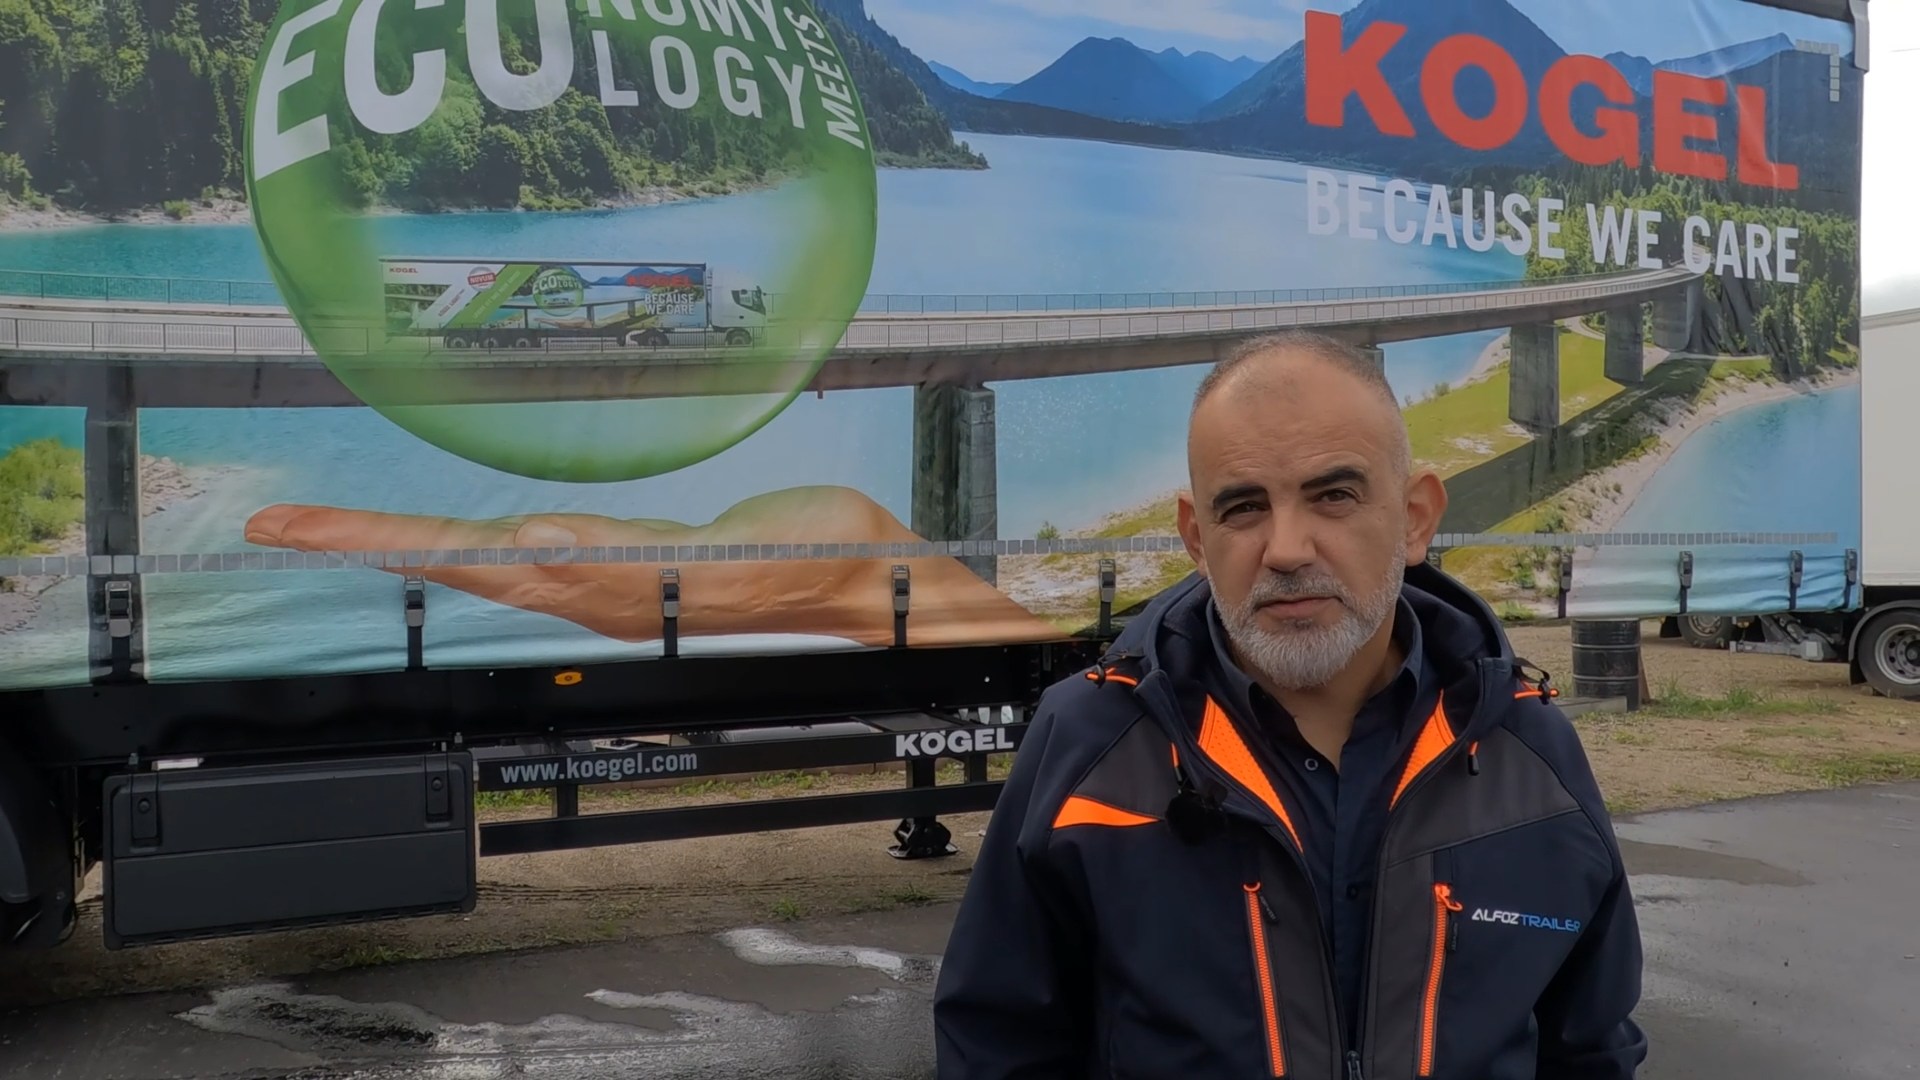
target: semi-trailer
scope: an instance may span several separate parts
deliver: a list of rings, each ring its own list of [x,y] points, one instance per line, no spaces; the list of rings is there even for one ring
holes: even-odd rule
[[[21,214],[167,202],[168,222],[19,234],[0,216],[0,855],[0,943],[46,948],[72,933],[82,878],[100,873],[99,935],[111,947],[472,909],[486,856],[835,823],[897,820],[891,855],[934,858],[956,850],[941,817],[995,804],[994,756],[1018,752],[1042,691],[1084,673],[1132,612],[1194,569],[1173,525],[1191,394],[1210,363],[1257,334],[1307,328],[1368,349],[1401,396],[1416,453],[1450,491],[1436,558],[1502,617],[1631,620],[1781,612],[1896,695],[1912,648],[1915,520],[1901,425],[1916,400],[1912,301],[1861,295],[1861,132],[1869,31],[1860,0],[1378,0],[1267,14],[1271,57],[1226,85],[1155,18],[1126,31],[1165,99],[1146,104],[1084,69],[1004,98],[943,81],[926,60],[964,69],[966,40],[897,36],[857,0],[786,0],[771,26],[700,4],[671,26],[653,5],[459,7],[371,20],[374,6],[294,0],[207,37],[208,63],[168,66],[168,96],[75,92],[140,77],[106,47],[23,64],[0,118],[0,181]],[[635,811],[582,806],[588,785],[902,762],[898,788]],[[480,821],[477,792],[551,791],[552,815]],[[194,217],[224,189],[244,189],[252,233]],[[161,58],[194,28],[129,25]],[[541,42],[537,60],[488,54],[506,39]],[[1902,140],[1897,91],[1874,137]],[[683,261],[570,257],[604,252],[677,253]],[[212,81],[252,71],[246,102]],[[977,36],[1002,48],[1024,23]]]
[[[538,349],[555,340],[590,341],[647,348],[751,345],[767,320],[767,298],[760,286],[733,282],[703,263],[681,263],[433,257],[382,257],[381,264],[390,333],[433,337],[449,349]]]

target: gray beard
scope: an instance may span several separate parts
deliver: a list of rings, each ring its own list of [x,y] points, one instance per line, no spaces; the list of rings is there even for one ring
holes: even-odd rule
[[[1258,581],[1245,600],[1237,608],[1219,607],[1223,626],[1243,660],[1277,689],[1294,690],[1324,686],[1340,674],[1395,610],[1405,573],[1405,546],[1403,541],[1376,589],[1359,598],[1329,575],[1269,573]],[[1261,623],[1256,610],[1261,603],[1313,595],[1333,596],[1343,606],[1339,620],[1331,627],[1318,627],[1304,620],[1274,631]]]

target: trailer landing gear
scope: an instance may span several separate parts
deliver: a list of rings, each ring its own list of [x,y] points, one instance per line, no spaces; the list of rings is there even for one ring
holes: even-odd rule
[[[958,847],[952,843],[951,832],[933,816],[916,816],[903,819],[892,833],[898,842],[887,850],[891,856],[902,861],[951,856],[958,853]],[[915,758],[906,762],[910,790],[931,789],[937,784],[934,758]],[[985,782],[984,760],[968,761],[968,781]]]
[[[66,814],[26,764],[0,744],[0,951],[46,949],[70,938],[77,919],[75,896],[79,883],[72,842],[73,829]]]
[[[934,817],[906,818],[893,831],[898,844],[888,847],[888,854],[902,861],[951,856],[958,853],[958,847],[952,843],[950,831]]]

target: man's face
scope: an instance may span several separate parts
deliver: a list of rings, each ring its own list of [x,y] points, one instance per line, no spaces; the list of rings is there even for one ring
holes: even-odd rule
[[[1334,678],[1391,618],[1409,556],[1421,559],[1444,505],[1444,491],[1431,475],[1408,479],[1402,466],[1400,414],[1376,389],[1317,357],[1281,353],[1252,359],[1218,388],[1196,412],[1189,444],[1192,491],[1180,501],[1180,527],[1189,551],[1209,579],[1226,629],[1245,661],[1281,688],[1319,687]]]

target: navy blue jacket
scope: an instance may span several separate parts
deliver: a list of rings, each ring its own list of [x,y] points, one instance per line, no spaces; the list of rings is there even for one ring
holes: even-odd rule
[[[1631,1016],[1640,995],[1641,945],[1625,872],[1602,799],[1572,726],[1551,701],[1545,678],[1516,658],[1493,612],[1473,593],[1424,563],[1409,568],[1405,590],[1441,693],[1392,777],[1358,1017],[1341,1016],[1330,948],[1287,787],[1264,770],[1246,732],[1209,693],[1208,587],[1198,575],[1161,596],[1131,623],[1098,667],[1054,685],[1043,697],[995,810],[945,954],[934,1001],[939,1080],[1090,1077],[1183,1078],[1313,1077],[1317,1080],[1609,1080],[1633,1076],[1647,1048]]]

